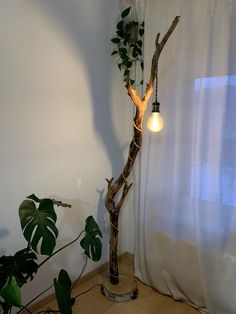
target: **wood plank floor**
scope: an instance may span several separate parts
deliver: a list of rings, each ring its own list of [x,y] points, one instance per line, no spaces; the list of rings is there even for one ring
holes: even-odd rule
[[[73,306],[73,314],[137,314],[196,314],[200,312],[193,308],[189,305],[182,302],[176,302],[171,297],[165,296],[160,294],[150,287],[145,285],[139,281],[137,281],[138,285],[138,299],[126,302],[114,302],[107,299],[101,294],[101,285],[104,279],[104,271],[93,275],[85,280],[83,280],[73,289],[73,296],[81,294],[76,300],[76,302]],[[132,260],[126,255],[120,262],[120,273],[124,273],[128,274],[132,273]],[[55,300],[43,305],[42,304],[31,309],[33,313],[37,313],[43,309],[49,307],[52,309],[57,309],[57,305]],[[95,287],[83,294],[82,293],[92,287]]]

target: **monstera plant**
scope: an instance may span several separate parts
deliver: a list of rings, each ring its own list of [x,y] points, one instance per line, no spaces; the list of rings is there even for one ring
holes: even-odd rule
[[[22,304],[21,297],[21,287],[33,279],[40,267],[56,254],[76,241],[83,235],[80,244],[83,249],[86,256],[94,261],[100,260],[102,249],[102,234],[96,222],[92,216],[89,216],[86,221],[84,230],[80,232],[76,238],[61,248],[55,250],[56,242],[58,235],[58,230],[56,224],[57,216],[53,206],[72,207],[54,199],[45,198],[40,199],[33,194],[24,199],[19,208],[19,214],[22,231],[27,243],[26,247],[13,255],[0,257],[0,313],[8,314],[12,312],[12,307],[18,307],[18,313],[24,310],[31,313],[27,307],[43,293],[41,293],[25,305]],[[58,278],[55,278],[53,283],[45,292],[54,286],[57,301],[59,310],[54,310],[50,309],[50,313],[53,313],[72,314],[72,305],[76,300],[71,296],[72,288],[72,284],[69,275],[63,268],[59,273]],[[39,255],[44,255],[45,259],[39,263],[37,261]],[[49,313],[46,309],[44,313]]]

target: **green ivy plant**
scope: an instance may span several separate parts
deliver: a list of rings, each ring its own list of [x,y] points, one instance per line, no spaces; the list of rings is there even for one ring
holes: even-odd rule
[[[123,79],[126,84],[129,82],[133,85],[135,81],[134,77],[132,77],[136,64],[139,63],[143,72],[144,67],[143,58],[143,44],[144,26],[144,22],[140,23],[136,20],[130,19],[131,6],[122,11],[121,16],[121,20],[117,24],[116,36],[111,39],[111,41],[115,46],[115,50],[110,54],[118,57],[118,66],[120,70],[123,74]],[[139,84],[143,84],[142,80]]]
[[[57,236],[59,232],[56,225],[57,216],[53,206],[71,207],[70,205],[51,199],[46,198],[40,199],[33,194],[24,199],[19,208],[19,214],[21,227],[25,238],[27,242],[27,246],[13,255],[0,257],[0,313],[7,314],[11,313],[13,307],[19,307],[18,314],[25,309],[29,313],[31,313],[27,307],[41,295],[42,293],[27,304],[26,306],[22,305],[21,290],[22,286],[33,279],[39,268],[51,258],[55,255],[79,239],[84,233],[84,236],[80,242],[81,246],[84,250],[85,255],[93,261],[97,261],[101,258],[102,250],[102,234],[96,222],[92,216],[87,217],[84,230],[80,232],[76,238],[58,250],[55,250]],[[54,278],[54,284],[43,292],[54,286],[56,296],[59,310],[50,310],[50,313],[72,314],[72,305],[75,300],[71,296],[71,280],[66,270],[62,269],[59,273],[58,278]],[[47,257],[40,263],[36,262],[39,254]],[[48,313],[47,309],[44,313]]]

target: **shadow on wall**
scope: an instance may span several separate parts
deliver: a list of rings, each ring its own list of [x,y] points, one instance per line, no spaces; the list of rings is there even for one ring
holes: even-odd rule
[[[112,24],[111,20],[114,7],[114,2],[105,0],[93,1],[69,1],[57,0],[55,1],[36,1],[30,4],[43,12],[43,16],[46,16],[54,26],[65,34],[79,56],[83,58],[89,81],[93,108],[93,118],[95,129],[103,144],[111,165],[113,175],[117,176],[124,161],[121,148],[116,135],[112,121],[111,104],[111,77],[112,59],[110,55],[110,39],[109,28]],[[99,193],[98,216],[98,222],[100,226],[104,225],[104,217],[106,212],[103,199],[104,191],[96,191]],[[102,230],[106,238],[107,230]],[[107,239],[104,239],[103,243],[107,243]],[[78,106],[81,104],[78,98]],[[105,253],[108,248],[104,248]]]
[[[78,199],[64,199],[57,195],[51,195],[50,198],[62,201],[63,203],[71,205],[71,208],[65,208],[59,207],[58,209],[55,205],[55,210],[56,212],[60,211],[60,217],[58,225],[58,231],[63,230],[63,234],[61,238],[60,246],[64,245],[68,243],[76,237],[75,230],[79,233],[84,229],[86,220],[89,215],[84,207],[82,202]],[[99,196],[97,211],[97,217],[98,218],[94,217],[97,222],[102,233],[103,237],[102,257],[99,263],[102,264],[107,261],[108,251],[108,245],[109,229],[106,220],[108,213],[104,205],[104,195],[105,189],[100,190],[95,189]],[[80,242],[81,238],[72,246],[75,247],[80,248]],[[67,265],[67,260],[62,261],[61,259],[57,264]],[[77,249],[79,259],[82,258],[80,250]],[[66,258],[68,257],[66,253]],[[76,271],[75,275],[78,273]]]
[[[109,226],[106,222],[106,215],[109,215],[104,205],[104,194],[105,190],[104,189],[100,190],[97,189],[97,193],[99,194],[98,211],[98,216],[97,221],[102,233],[103,237],[103,243],[102,252],[103,252],[100,264],[104,264],[107,260],[109,249],[108,242],[109,244]]]
[[[93,109],[93,118],[94,124],[97,134],[101,139],[112,167],[112,173],[116,175],[123,163],[122,151],[115,133],[114,126],[112,122],[110,98],[111,88],[111,70],[112,59],[110,55],[110,39],[109,32],[110,22],[109,20],[110,16],[109,12],[112,12],[113,3],[104,0],[96,1],[70,1],[66,2],[62,0],[54,1],[38,1],[33,3],[34,6],[37,6],[56,28],[57,30],[61,30],[63,34],[65,34],[79,56],[83,57],[85,68],[88,70],[86,74],[89,80]],[[78,106],[81,104],[78,98]]]
[[[86,219],[89,215],[79,199],[65,199],[57,195],[51,195],[50,198],[62,201],[63,203],[71,205],[71,208],[64,208],[55,206],[55,210],[57,214],[60,218],[58,219],[57,226],[60,233],[60,247],[68,243],[74,239],[82,230],[84,230]],[[98,224],[103,236],[102,257],[98,264],[104,264],[107,260],[109,246],[108,248],[108,242],[109,234],[108,213],[105,207],[104,202],[104,195],[105,189],[100,190],[96,188],[96,192],[98,193],[99,197],[97,209],[97,217],[98,218],[94,217]],[[83,259],[80,249],[80,242],[81,238],[77,241],[68,249],[59,256],[55,256],[57,261],[56,265],[60,265],[68,268],[68,258],[70,254],[65,253],[71,250],[75,250],[78,255],[78,260]],[[55,259],[54,257],[53,263],[48,263],[53,271]],[[78,275],[78,271],[81,267],[77,267],[74,276]],[[69,262],[74,263],[73,260]],[[77,234],[74,234],[76,230]]]
[[[8,229],[4,228],[0,228],[0,239],[7,237],[9,234],[10,233]],[[7,250],[1,247],[0,248],[0,256],[4,254],[5,254],[6,251]]]

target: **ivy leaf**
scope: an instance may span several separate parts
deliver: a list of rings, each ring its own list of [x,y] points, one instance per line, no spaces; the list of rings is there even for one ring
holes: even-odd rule
[[[137,43],[140,48],[142,47],[142,41],[140,40],[138,40]]]
[[[89,216],[86,220],[85,232],[85,236],[84,237],[80,242],[81,247],[85,250],[85,254],[91,259],[94,261],[98,261],[101,257],[102,251],[102,241],[101,243],[102,234],[96,222],[92,216]]]
[[[124,23],[123,19],[122,21],[118,22],[117,27],[118,30],[123,30]]]
[[[142,50],[141,49],[137,47],[137,49],[136,50],[139,55],[142,56]]]
[[[127,68],[124,72],[124,76],[128,76],[130,73],[130,72]]]
[[[124,72],[123,76],[123,81],[127,83],[128,83],[130,77],[130,73],[126,74]],[[128,71],[129,73],[129,70],[126,70],[125,72]]]
[[[37,209],[34,202],[30,200],[24,200],[20,206],[19,211],[21,226],[25,238],[35,252],[38,252],[38,245],[40,241],[40,253],[44,255],[51,255],[55,247],[56,243],[56,239],[58,235],[58,231],[56,225],[55,225],[57,217],[53,205],[53,201],[50,199],[41,199],[39,205]]]
[[[123,55],[122,58],[122,64],[124,67],[125,69],[127,66],[127,64],[129,60],[129,57],[127,55]]]
[[[123,19],[130,13],[131,7],[128,7],[128,8],[124,10],[121,14],[121,16]]]
[[[116,44],[119,44],[120,42],[120,38],[112,38],[111,41],[112,42]]]
[[[131,33],[126,32],[124,35],[124,45],[126,45],[129,41],[131,37]]]
[[[127,61],[127,65],[126,63],[127,68],[131,68],[132,66],[132,62],[131,61]]]
[[[122,38],[124,37],[124,33],[123,30],[119,30],[115,32],[117,33],[117,35]]]
[[[110,54],[113,55],[114,55],[118,53],[119,52],[115,50]]]
[[[119,69],[123,72],[123,78],[125,81],[130,80],[130,70],[136,61],[141,61],[139,57],[142,57],[142,53],[143,42],[140,38],[144,33],[144,21],[140,25],[137,20],[124,19],[129,15],[131,11],[131,6],[122,11],[121,15],[122,19],[117,24],[117,31],[116,29],[117,36],[110,40],[118,46],[112,53],[112,55],[118,53],[119,57],[119,61],[118,65]],[[143,62],[140,67],[143,69]],[[132,80],[132,84],[135,82]]]
[[[143,36],[144,32],[144,29],[139,29],[139,35],[142,36]]]
[[[132,86],[135,82],[135,80],[131,79],[130,82]]]
[[[118,49],[118,50],[121,56],[126,56],[127,54],[127,49],[123,47],[121,48]]]
[[[59,272],[58,281],[55,277],[54,281],[54,285],[56,296],[57,301],[59,309],[62,314],[72,314],[71,301],[71,297],[70,293],[71,289],[71,281],[69,276],[67,272],[63,269]]]
[[[127,68],[128,61],[129,63],[130,61],[130,60],[128,56],[126,54],[126,56],[122,58],[122,64],[125,69]]]

